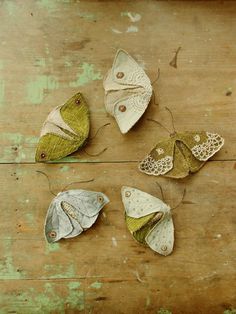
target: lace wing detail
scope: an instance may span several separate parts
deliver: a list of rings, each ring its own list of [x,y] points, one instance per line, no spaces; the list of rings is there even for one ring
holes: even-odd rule
[[[168,211],[165,215],[152,229],[147,235],[145,239],[150,248],[155,251],[162,255],[166,256],[172,253],[174,245],[174,226],[170,211],[169,213]]]
[[[137,121],[138,121],[145,111],[150,101],[152,94],[152,87],[149,79],[145,72],[129,54],[123,50],[119,50],[116,55],[112,68],[108,73],[104,80],[105,98],[105,105],[107,112],[114,116],[119,126],[122,133],[128,132]]]
[[[224,140],[220,135],[216,133],[204,132],[186,132],[182,134],[181,133],[180,137],[184,143],[191,151],[195,158],[196,158],[201,161],[206,161],[222,148],[224,144]]]
[[[156,176],[163,175],[169,172],[173,167],[174,146],[175,142],[172,138],[169,139],[158,143],[154,149],[140,162],[139,166],[139,170],[149,175],[154,175]]]

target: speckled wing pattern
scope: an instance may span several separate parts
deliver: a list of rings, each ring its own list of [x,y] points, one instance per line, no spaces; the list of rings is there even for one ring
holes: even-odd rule
[[[150,247],[151,249],[160,254],[165,256],[169,255],[173,251],[174,241],[174,227],[170,207],[159,199],[149,194],[135,188],[123,186],[121,190],[122,199],[125,210],[125,218],[128,229],[135,239],[139,242]]]
[[[104,80],[105,98],[105,105],[107,112],[115,118],[122,134],[127,133],[142,116],[149,104],[152,94],[152,88],[150,80],[141,66],[124,50],[121,49],[117,51],[112,67],[108,72]]]
[[[81,93],[77,93],[64,104],[56,107],[51,111],[43,125],[40,136],[39,142],[37,146],[35,158],[36,162],[44,162],[62,158],[72,153],[80,148],[85,142],[89,135],[90,124],[89,119],[89,110],[84,98]]]
[[[191,132],[177,133],[173,135],[168,139],[159,142],[145,158],[140,162],[139,167],[140,171],[149,175],[153,175],[157,176],[161,175],[174,178],[183,178],[192,173],[198,171],[208,159],[221,149],[224,144],[224,139],[219,134],[202,131],[200,132]]]
[[[50,205],[46,216],[45,225],[45,236],[48,242],[50,243],[58,241],[62,238],[70,238],[74,237],[78,235],[92,226],[95,222],[98,216],[100,211],[109,201],[106,195],[100,192],[96,192],[83,190],[69,190],[64,192],[59,193],[53,200]]]

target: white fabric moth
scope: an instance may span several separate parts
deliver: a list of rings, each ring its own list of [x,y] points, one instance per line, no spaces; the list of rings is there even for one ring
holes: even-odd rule
[[[78,235],[92,226],[95,222],[98,216],[100,211],[109,201],[108,197],[104,194],[100,192],[89,191],[85,190],[67,190],[69,191],[60,192],[52,201],[48,209],[45,222],[45,235],[48,242],[50,243],[58,241],[62,238],[70,238],[74,237]]]
[[[115,118],[120,130],[123,134],[128,132],[141,117],[147,108],[152,96],[152,86],[150,80],[143,69],[126,51],[119,49],[116,54],[112,67],[108,72],[104,80],[105,98],[105,105],[107,112],[111,114]]]
[[[121,190],[122,199],[127,217],[134,218],[131,220],[126,220],[129,231],[134,235],[134,233],[141,230],[141,228],[150,226],[150,228],[146,228],[144,235],[144,239],[145,243],[153,250],[158,253],[165,256],[169,255],[173,251],[174,243],[174,227],[171,212],[171,208],[161,200],[149,194],[135,188],[123,186]],[[139,241],[137,236],[134,238]],[[146,221],[144,217],[147,217]]]

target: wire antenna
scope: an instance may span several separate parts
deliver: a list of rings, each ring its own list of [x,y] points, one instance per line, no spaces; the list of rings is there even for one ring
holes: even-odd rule
[[[147,120],[155,123],[162,127],[164,129],[170,134],[171,134],[171,131],[164,126],[163,124],[156,120],[149,118],[147,118]]]
[[[161,186],[157,181],[156,184],[159,188],[161,193],[161,196],[164,203],[165,200],[163,190]]]
[[[175,134],[176,132],[176,131],[174,123],[174,119],[172,111],[167,107],[164,108],[169,112],[169,113],[171,117],[172,125],[172,127]]]
[[[83,150],[88,156],[93,157],[99,156],[105,152],[108,148],[107,146],[106,148],[105,148],[101,151],[97,153],[93,154],[88,152],[84,149]],[[109,123],[107,123],[105,124],[100,127],[99,127],[94,136],[90,138],[90,142],[91,141],[96,138],[96,137],[102,128],[106,127],[107,126],[111,124]]]
[[[151,82],[151,85],[155,84],[158,80],[160,76],[160,68],[158,68],[158,71],[156,79],[153,79],[155,80]]]
[[[67,185],[63,188],[61,192],[64,192],[67,188],[73,184],[81,183],[85,183],[92,182],[96,179],[93,178],[93,179],[78,181],[72,182]]]
[[[93,136],[89,139],[91,140],[95,139],[98,134],[100,131],[100,130],[109,125],[111,124],[109,123],[107,123],[103,125],[98,128],[94,136]]]
[[[183,192],[183,194],[181,200],[175,207],[171,208],[171,210],[173,210],[180,206],[182,203],[186,194],[186,187]]]
[[[38,170],[35,171],[39,173],[40,173],[46,177],[48,181],[48,185],[50,193],[55,196],[57,195],[52,191],[51,187],[51,183],[49,178],[47,174],[42,171]]]

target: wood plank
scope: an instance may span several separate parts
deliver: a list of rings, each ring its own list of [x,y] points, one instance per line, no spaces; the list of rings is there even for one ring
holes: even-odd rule
[[[91,110],[92,134],[103,124],[110,122],[111,126],[104,130],[88,147],[88,152],[95,153],[106,147],[110,148],[102,155],[93,159],[81,152],[76,153],[71,161],[122,161],[142,159],[146,154],[165,133],[155,125],[145,120],[149,116],[160,120],[170,128],[170,118],[164,111],[166,105],[173,111],[177,130],[206,130],[220,133],[226,140],[225,147],[215,156],[214,160],[230,160],[236,158],[234,123],[236,115],[236,94],[234,90],[236,72],[234,35],[236,7],[234,1],[220,2],[209,1],[199,2],[186,2],[136,1],[134,6],[133,2],[120,1],[115,4],[108,1],[27,1],[21,5],[16,2],[5,1],[1,5],[0,16],[1,20],[0,81],[0,159],[1,163],[18,162],[33,162],[36,145],[42,124],[50,110],[57,105],[62,103],[79,90],[84,93]],[[104,93],[102,86],[102,78],[111,66],[115,52],[118,47],[124,48],[144,66],[149,76],[153,81],[160,67],[161,75],[155,87],[158,98],[159,106],[150,105],[146,113],[136,127],[126,135],[121,135],[114,120],[106,114],[103,101]],[[169,64],[178,46],[182,47],[178,57],[178,69],[173,68]],[[127,12],[132,12],[141,16],[140,21],[132,22]],[[24,34],[19,40],[19,34]]]
[[[163,186],[166,202],[173,206],[178,202],[185,186],[188,190],[184,202],[174,213],[175,235],[176,239],[174,253],[167,257],[163,257],[140,245],[134,241],[125,226],[123,208],[120,196],[121,185],[135,186],[160,198],[155,179],[138,172],[134,163],[121,163],[118,168],[116,163],[101,164],[39,165],[0,165],[2,176],[0,186],[0,199],[8,200],[1,204],[2,214],[0,225],[0,275],[1,289],[9,298],[1,296],[0,304],[9,310],[14,310],[21,298],[10,297],[11,291],[29,296],[29,300],[37,300],[23,303],[22,309],[35,302],[32,312],[40,306],[44,309],[44,303],[37,299],[37,291],[52,290],[45,297],[55,292],[50,309],[60,313],[61,303],[66,304],[69,297],[67,290],[69,281],[82,281],[84,289],[84,308],[86,313],[109,313],[113,307],[120,313],[137,313],[138,309],[148,313],[153,313],[161,307],[167,308],[175,313],[222,313],[223,310],[236,305],[235,292],[236,275],[235,266],[236,257],[234,244],[236,239],[235,226],[236,215],[234,210],[235,188],[235,162],[209,162],[194,176],[178,181],[161,178],[157,181]],[[51,177],[53,189],[57,192],[69,182],[96,177],[94,182],[83,184],[83,188],[102,191],[107,194],[111,202],[107,205],[94,226],[79,237],[52,245],[46,244],[43,233],[43,227],[46,211],[52,197],[48,189],[46,179],[35,171],[43,170]],[[62,286],[57,293],[57,285]]]

